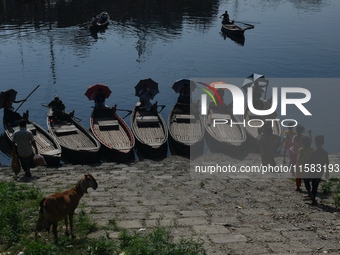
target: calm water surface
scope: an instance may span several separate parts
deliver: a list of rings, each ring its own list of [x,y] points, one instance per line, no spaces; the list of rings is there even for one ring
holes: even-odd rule
[[[201,1],[185,5],[168,0],[161,3],[151,1],[96,1],[87,1],[87,5],[76,5],[77,1],[72,1],[68,4],[51,4],[49,9],[39,4],[32,9],[27,5],[19,7],[23,9],[23,19],[17,19],[13,10],[7,3],[6,13],[2,8],[0,28],[0,90],[12,88],[18,91],[17,99],[25,98],[39,83],[39,88],[19,110],[19,112],[29,109],[30,118],[45,127],[45,118],[47,110],[41,104],[46,104],[58,93],[69,110],[74,110],[84,125],[88,127],[92,103],[84,94],[88,86],[98,83],[107,84],[113,92],[106,104],[111,105],[117,104],[122,109],[132,109],[137,100],[134,96],[134,86],[142,79],[150,77],[159,83],[160,94],[155,97],[159,104],[167,105],[162,114],[166,117],[177,96],[171,88],[172,83],[180,78],[203,77],[227,78],[231,77],[244,78],[253,73],[263,74],[267,77],[280,78],[339,78],[340,62],[340,29],[338,25],[338,10],[340,10],[340,0],[279,0]],[[339,152],[337,140],[332,137],[340,138],[336,129],[339,120],[327,116],[326,106],[332,101],[337,105],[337,96],[340,91],[339,84],[325,84],[312,87],[312,108],[316,110],[312,118],[304,118],[302,124],[318,133],[326,134],[326,149],[330,152]],[[244,45],[237,43],[221,33],[220,16],[227,9],[231,18],[255,25],[254,29],[246,31]],[[85,29],[79,29],[77,25],[89,19],[94,11],[98,13],[104,10],[108,11],[112,21],[108,29],[103,33],[92,35]],[[0,163],[7,163],[8,159],[0,154]],[[0,133],[4,133],[1,126]]]

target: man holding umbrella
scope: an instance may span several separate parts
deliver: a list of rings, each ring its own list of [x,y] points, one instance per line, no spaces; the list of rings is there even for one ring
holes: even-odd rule
[[[153,99],[156,94],[159,93],[158,88],[158,83],[157,83],[150,78],[148,79],[140,80],[140,81],[135,87],[136,94],[135,95],[139,97],[139,108],[144,108],[146,111],[155,112],[157,111],[157,100],[153,105],[149,100]]]

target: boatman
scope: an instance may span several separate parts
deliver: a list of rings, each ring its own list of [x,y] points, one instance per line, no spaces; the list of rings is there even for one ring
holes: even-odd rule
[[[224,11],[226,12],[219,17],[222,18],[223,17],[222,23],[225,24],[233,24],[234,22],[235,21],[230,21],[228,11]]]
[[[53,115],[54,116],[59,117],[65,114],[65,106],[61,100],[60,100],[58,95],[55,95],[54,98],[47,106],[52,109]]]

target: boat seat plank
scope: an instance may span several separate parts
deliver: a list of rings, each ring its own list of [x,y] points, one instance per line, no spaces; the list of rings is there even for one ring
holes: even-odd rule
[[[100,130],[119,130],[119,124],[118,120],[98,120],[98,125]]]
[[[138,116],[140,117],[136,117],[136,121],[140,123],[150,123],[159,122],[159,120],[158,116]]]
[[[226,120],[231,119],[231,116],[228,114],[227,114],[213,113],[212,116],[213,119],[228,119]]]
[[[58,128],[55,128],[55,132],[58,134],[62,134],[69,133],[77,132],[78,130],[78,128],[76,126],[72,125],[61,125],[63,126],[59,126]]]
[[[186,114],[175,114],[175,121],[178,123],[189,123],[194,120],[195,120],[195,116],[194,115]]]
[[[98,124],[100,127],[104,127],[117,126],[119,125],[118,120],[98,120]]]
[[[43,155],[46,155],[51,156],[61,154],[61,150],[59,149],[54,149],[56,150],[51,150],[43,153]]]
[[[34,125],[32,124],[27,124],[26,129],[27,127],[27,130],[31,131],[33,135],[36,135],[37,131]],[[16,127],[11,127],[13,128],[13,132],[20,129],[20,127],[18,126],[14,126]]]

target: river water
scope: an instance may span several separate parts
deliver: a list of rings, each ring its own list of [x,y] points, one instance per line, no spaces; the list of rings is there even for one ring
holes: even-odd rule
[[[134,87],[140,79],[151,78],[159,83],[160,92],[154,99],[167,106],[162,113],[165,118],[178,96],[170,87],[176,80],[182,78],[211,78],[228,81],[238,78],[236,86],[242,86],[242,80],[253,73],[263,74],[268,78],[285,78],[287,82],[300,78],[310,79],[311,85],[304,85],[311,90],[312,96],[309,107],[314,110],[313,117],[300,119],[307,129],[311,128],[314,134],[324,134],[326,138],[325,148],[330,152],[338,152],[339,148],[337,143],[339,118],[332,118],[332,112],[340,107],[337,98],[340,91],[338,79],[321,80],[317,78],[338,78],[340,67],[340,29],[338,25],[339,0],[243,0],[151,1],[133,0],[119,1],[100,0],[94,1],[30,1],[25,4],[17,4],[13,1],[3,0],[0,11],[0,91],[12,88],[18,91],[17,99],[25,98],[39,83],[40,86],[20,108],[19,113],[29,109],[31,119],[45,127],[45,120],[47,109],[42,106],[52,100],[54,95],[58,94],[65,104],[68,110],[74,110],[84,125],[88,127],[93,102],[83,95],[89,86],[98,83],[108,85],[113,92],[106,102],[109,105],[117,104],[119,108],[132,109],[138,99],[134,95]],[[221,20],[219,16],[227,9],[231,19],[253,24],[256,28],[245,31],[244,42],[232,40],[221,32]],[[106,10],[111,16],[111,23],[105,32],[91,35],[87,29],[79,29],[78,25],[89,20],[92,15]],[[0,162],[5,165],[9,162],[6,156],[0,154]],[[292,112],[292,116],[300,116]],[[1,126],[0,133],[4,133]]]

